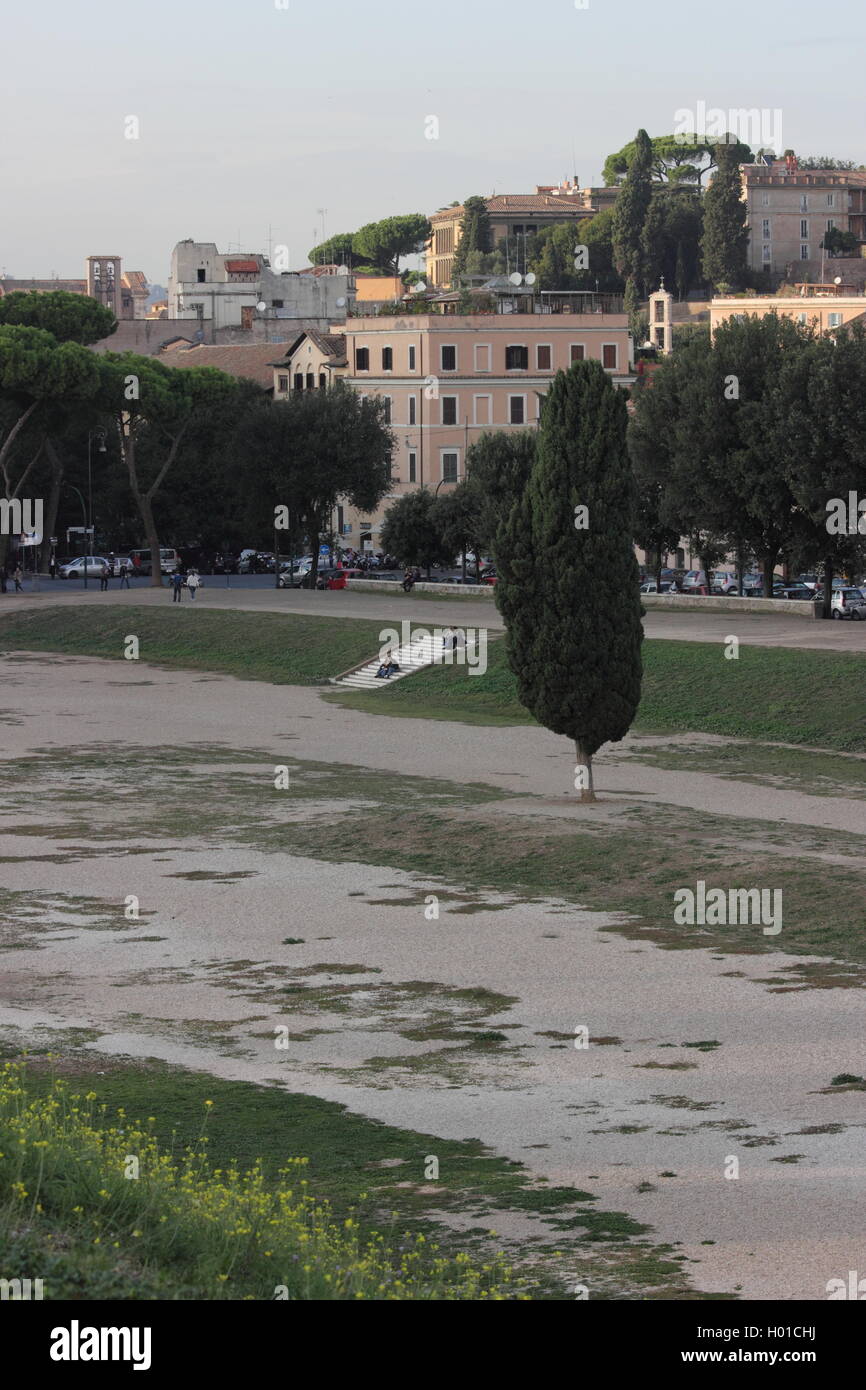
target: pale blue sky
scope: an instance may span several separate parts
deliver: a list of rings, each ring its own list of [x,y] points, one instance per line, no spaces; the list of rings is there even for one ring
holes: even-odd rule
[[[581,11],[572,0],[444,0],[426,7],[392,0],[290,0],[284,10],[273,0],[50,1],[6,11],[3,27],[0,268],[16,276],[80,276],[88,253],[121,254],[124,264],[165,285],[173,243],[186,236],[266,252],[269,225],[273,243],[289,245],[292,269],[304,265],[324,208],[327,235],[391,214],[431,210],[474,193],[527,191],[576,171],[582,184],[599,183],[603,160],[643,126],[653,135],[674,130],[674,111],[695,106],[782,109],[783,146],[866,162],[863,68],[866,8],[849,0],[822,8],[807,0],[724,0],[709,6],[686,0],[593,0]],[[140,122],[139,140],[124,139],[124,119],[133,114]],[[425,139],[425,117],[439,118],[439,140]]]

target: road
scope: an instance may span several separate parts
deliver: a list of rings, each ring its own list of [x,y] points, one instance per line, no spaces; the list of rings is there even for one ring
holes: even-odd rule
[[[208,576],[196,602],[206,607],[316,614],[324,616],[379,619],[393,623],[406,617],[419,624],[442,627],[455,624],[501,631],[504,625],[493,601],[453,595],[441,598],[416,594],[334,591],[277,590],[270,576]],[[859,653],[866,651],[866,623],[821,621],[749,611],[725,612],[702,610],[696,598],[694,610],[671,612],[649,611],[643,623],[648,638],[721,643],[731,634],[755,645]],[[112,580],[108,594],[101,593],[97,584],[91,584],[85,593],[82,581],[41,581],[38,593],[29,582],[23,595],[9,594],[0,598],[0,616],[14,604],[59,603],[159,604],[171,602],[168,589],[153,589],[146,581],[134,581],[131,590],[119,590],[119,580]]]

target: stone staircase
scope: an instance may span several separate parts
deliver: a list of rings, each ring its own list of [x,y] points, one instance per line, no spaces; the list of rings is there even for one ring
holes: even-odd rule
[[[342,688],[350,688],[362,690],[376,690],[387,686],[441,659],[443,654],[443,642],[441,636],[426,635],[405,645],[392,647],[394,658],[401,669],[387,680],[375,678],[381,664],[380,654],[373,660],[332,679],[331,683]]]

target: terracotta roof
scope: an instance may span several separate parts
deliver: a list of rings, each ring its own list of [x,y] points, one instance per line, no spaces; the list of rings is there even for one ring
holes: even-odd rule
[[[184,368],[201,367],[213,367],[235,377],[250,379],[266,389],[273,388],[273,370],[274,344],[255,344],[238,346],[199,344],[189,347],[183,339],[166,345],[159,354],[159,360],[168,366]]]
[[[224,262],[227,273],[257,273],[260,268],[258,260],[251,258],[242,258],[240,259],[228,259]]]
[[[149,293],[149,288],[148,282],[144,273],[140,271],[127,271],[122,274],[122,283],[133,292],[140,292]]]
[[[572,212],[577,211],[591,216],[591,209],[587,207],[580,196],[566,194],[558,195],[518,194],[516,195],[497,195],[486,200],[488,213],[493,216],[497,213],[514,211],[528,213],[554,211]]]
[[[285,366],[288,359],[294,355],[300,345],[305,339],[309,339],[323,354],[331,358],[330,365],[335,367],[347,365],[347,358],[345,348],[345,336],[341,334],[326,334],[314,329],[309,329],[299,334],[286,348],[285,357],[279,362],[272,364],[276,366]]]

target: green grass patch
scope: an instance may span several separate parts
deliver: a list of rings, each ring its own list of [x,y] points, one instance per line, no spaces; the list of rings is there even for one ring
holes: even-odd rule
[[[139,639],[139,660],[163,666],[211,672],[281,684],[316,685],[373,656],[379,649],[379,635],[385,625],[380,621],[331,618],[304,615],[204,609],[191,605],[172,605],[167,597],[165,607],[47,607],[5,614],[0,622],[0,650],[33,650],[123,660],[128,635]]]
[[[634,726],[635,732],[699,732],[849,751],[866,751],[866,703],[863,692],[866,681],[866,655],[741,645],[739,660],[725,660],[723,644],[649,640],[643,643],[644,675],[642,700]],[[524,725],[536,722],[517,700],[516,682],[508,666],[504,642],[492,642],[488,649],[488,668],[484,675],[470,675],[466,667],[431,667],[374,695],[342,693],[328,697],[352,708],[380,714],[440,719],[487,725]]]

